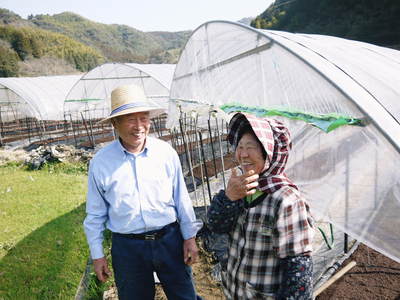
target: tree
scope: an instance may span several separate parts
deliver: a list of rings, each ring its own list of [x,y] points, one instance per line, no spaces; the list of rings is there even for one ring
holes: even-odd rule
[[[13,77],[18,76],[19,66],[18,67],[19,58],[16,52],[11,49],[8,48],[3,46],[0,46],[0,77]]]
[[[12,36],[11,45],[15,52],[17,53],[21,60],[24,60],[31,52],[32,54],[31,44],[29,38],[24,32],[20,31],[14,31],[13,35]]]

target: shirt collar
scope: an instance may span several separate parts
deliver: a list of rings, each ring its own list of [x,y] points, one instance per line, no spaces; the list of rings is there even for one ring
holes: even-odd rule
[[[122,144],[120,138],[117,139],[117,148],[123,153],[125,157],[130,155],[137,156],[139,155],[148,156],[150,152],[151,153],[153,148],[154,148],[152,139],[148,136],[147,135],[144,148],[142,152],[138,154],[134,154],[126,150]]]

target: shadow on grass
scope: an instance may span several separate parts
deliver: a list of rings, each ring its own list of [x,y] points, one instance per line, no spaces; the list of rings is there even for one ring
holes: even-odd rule
[[[88,250],[83,230],[82,224],[85,214],[84,207],[84,203],[75,209],[49,222],[31,233],[13,247],[0,261],[0,300],[7,299],[73,299],[81,277],[85,269],[88,254]]]

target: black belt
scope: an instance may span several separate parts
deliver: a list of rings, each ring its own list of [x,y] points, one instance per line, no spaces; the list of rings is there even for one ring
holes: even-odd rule
[[[163,237],[165,234],[168,228],[179,224],[175,220],[175,222],[169,224],[158,230],[137,234],[129,233],[131,234],[116,233],[115,231],[113,234],[124,237],[132,239],[145,240],[157,240]]]

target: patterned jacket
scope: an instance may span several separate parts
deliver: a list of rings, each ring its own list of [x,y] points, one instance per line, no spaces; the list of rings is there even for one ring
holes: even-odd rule
[[[287,186],[272,194],[264,194],[249,204],[245,200],[231,201],[225,195],[224,191],[220,191],[214,198],[208,212],[208,226],[212,231],[220,233],[230,233],[230,240],[227,269],[223,277],[224,292],[228,300],[241,299],[312,299],[312,259],[304,253],[309,254],[312,250],[312,240],[314,233],[313,224],[308,205],[297,189]]]

